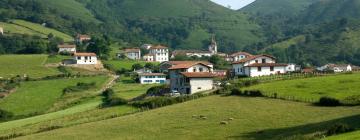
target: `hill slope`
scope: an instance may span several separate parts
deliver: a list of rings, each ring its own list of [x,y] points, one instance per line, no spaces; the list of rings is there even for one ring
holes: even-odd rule
[[[18,138],[21,139],[72,139],[75,137],[80,137],[84,139],[166,139],[225,139],[229,138],[234,139],[277,139],[289,137],[296,134],[300,135],[312,133],[322,130],[336,122],[352,122],[351,124],[355,126],[359,126],[359,121],[355,119],[359,112],[358,107],[348,107],[328,108],[311,106],[307,104],[277,100],[259,98],[229,97],[212,96],[189,102],[135,114],[107,120],[81,125]],[[230,118],[235,118],[226,125],[220,125],[220,122]],[[200,119],[198,115],[204,115],[208,119]]]

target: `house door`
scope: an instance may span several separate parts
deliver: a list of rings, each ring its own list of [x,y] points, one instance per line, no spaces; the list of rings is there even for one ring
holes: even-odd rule
[[[191,94],[191,89],[190,88],[186,88],[186,92],[187,94]]]

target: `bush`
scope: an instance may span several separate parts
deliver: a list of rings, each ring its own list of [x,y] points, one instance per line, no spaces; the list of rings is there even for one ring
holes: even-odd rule
[[[0,120],[4,120],[9,119],[13,117],[13,114],[10,112],[3,110],[0,109]]]
[[[71,86],[63,89],[63,93],[77,92],[87,90],[94,87],[96,84],[95,82],[89,83],[84,83],[80,82],[75,86]]]
[[[340,106],[341,104],[339,100],[334,98],[328,97],[321,97],[318,103],[316,103],[320,106]]]
[[[264,97],[264,96],[261,91],[257,90],[250,91],[246,90],[243,92],[241,90],[237,89],[233,89],[231,92],[231,95],[241,96],[256,97]]]
[[[343,104],[350,105],[360,105],[360,95],[353,95],[355,96],[350,96],[345,98],[342,102]]]
[[[105,90],[102,94],[104,97],[103,101],[104,101],[103,107],[104,106],[110,106],[123,105],[128,103],[128,101],[124,99],[117,97],[114,95],[116,93],[112,90],[114,89],[109,89]]]
[[[329,128],[326,133],[327,136],[330,136],[338,134],[350,132],[355,130],[354,129],[350,127],[346,124],[335,124],[335,125]]]

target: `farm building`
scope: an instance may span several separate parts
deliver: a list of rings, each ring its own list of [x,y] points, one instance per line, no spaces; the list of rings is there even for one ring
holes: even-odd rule
[[[70,45],[66,44],[64,45],[58,45],[58,47],[59,51],[57,52],[62,53],[68,53],[72,54],[76,53],[76,45]]]
[[[74,59],[76,63],[76,64],[85,65],[92,65],[97,64],[97,55],[94,53],[75,53],[74,55]]]
[[[211,72],[213,71],[212,67],[210,67],[206,64],[204,64],[200,62],[192,62],[184,61],[183,63],[176,65],[172,66],[169,70],[170,78],[170,87],[172,91],[177,91],[182,94],[193,94],[198,92],[210,90],[214,88],[213,83],[213,78],[216,76]]]
[[[276,63],[276,59],[274,57],[267,55],[258,55],[254,56],[249,57],[236,62],[233,62],[232,67],[233,65],[233,71],[234,75],[239,76],[247,76],[251,77],[264,76],[278,74],[282,74],[287,73],[286,69],[288,65],[289,64],[282,64]]]
[[[138,48],[133,48],[129,49],[126,49],[122,52],[124,53],[119,53],[117,54],[119,58],[120,58],[122,54],[123,54],[128,58],[132,60],[140,60],[141,58],[141,50]]]
[[[145,61],[152,62],[154,61],[154,55],[150,54],[147,54],[143,56],[143,60]]]
[[[78,34],[75,39],[76,43],[80,44],[86,41],[92,40],[90,39],[92,38],[88,35],[86,35]]]
[[[325,71],[329,72],[329,71],[337,73],[342,72],[347,72],[352,71],[352,66],[349,64],[327,64],[325,65],[316,69],[319,71]]]
[[[226,61],[236,62],[249,57],[252,56],[254,56],[246,52],[238,52],[233,54],[232,53],[229,57],[229,60]]]
[[[143,74],[139,74],[139,80],[141,84],[165,84],[166,82],[166,75],[162,73],[141,73]]]

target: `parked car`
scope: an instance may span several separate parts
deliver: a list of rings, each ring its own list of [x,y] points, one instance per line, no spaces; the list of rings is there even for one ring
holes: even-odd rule
[[[170,96],[175,97],[181,96],[181,94],[177,91],[176,90],[172,90],[170,94]]]

